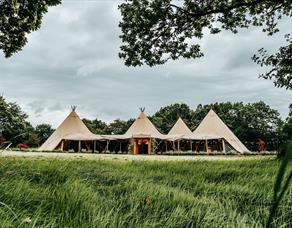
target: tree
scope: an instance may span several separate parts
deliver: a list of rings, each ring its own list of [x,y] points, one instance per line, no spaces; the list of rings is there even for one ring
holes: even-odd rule
[[[40,140],[38,136],[35,131],[31,131],[28,135],[27,133],[27,136],[24,142],[24,143],[30,147],[31,147],[35,148],[40,146]]]
[[[6,57],[10,57],[12,54],[17,52],[21,50],[27,42],[27,34],[37,30],[40,28],[43,16],[48,10],[48,7],[57,5],[61,3],[61,0],[40,0],[42,1],[34,0],[2,0],[0,3],[0,48],[4,53]]]
[[[110,134],[109,129],[108,131],[108,127],[106,123],[100,120],[96,119],[92,120],[84,119],[82,120],[84,123],[92,133],[99,134]]]
[[[2,132],[3,136],[6,140],[11,141],[14,145],[20,142],[23,142],[28,133],[31,128],[31,126],[26,120],[28,116],[21,109],[16,103],[10,103],[5,101],[4,97],[0,96],[0,131]]]
[[[54,131],[54,130],[51,126],[50,124],[40,124],[35,127],[35,133],[39,140],[39,144],[43,144],[50,136]]]
[[[286,140],[287,141],[292,139],[292,102],[289,107],[289,113],[283,128],[283,133]]]
[[[262,27],[263,32],[272,35],[278,31],[277,22],[285,16],[292,17],[292,0],[184,0],[180,2],[172,0],[127,0],[119,6],[122,16],[122,20],[119,25],[122,31],[121,38],[123,42],[119,56],[124,59],[127,66],[140,66],[144,64],[151,66],[162,64],[171,59],[175,60],[181,57],[186,58],[198,58],[203,56],[200,45],[195,41],[202,38],[206,29],[212,34],[216,34],[223,30],[228,30],[236,34],[239,28],[247,28],[251,26],[255,26]],[[291,60],[291,48],[284,48],[275,59],[283,64],[271,62],[264,57],[261,63],[275,67],[272,73],[268,73],[264,78],[274,79],[276,85],[287,88],[291,88],[291,62],[288,72],[286,69],[286,60]]]
[[[269,55],[267,51],[263,48],[259,50],[261,57],[254,55],[252,58],[254,61],[262,66],[267,66],[272,68],[270,71],[264,74],[260,75],[260,77],[262,77],[266,79],[273,79],[274,81],[275,86],[280,87],[284,87],[287,89],[292,89],[292,39],[289,34],[288,36],[287,34],[287,41],[290,44],[284,47],[281,47],[277,53],[273,55]]]
[[[122,120],[118,119],[114,120],[112,123],[111,122],[108,126],[110,133],[111,134],[122,134],[126,133],[126,132],[134,121],[135,120],[131,119],[127,121]]]
[[[189,127],[192,127],[193,121],[193,112],[188,105],[187,105],[183,103],[179,104],[180,103],[176,103],[165,107],[163,107],[150,118],[151,120],[154,124],[161,132],[162,133],[167,134],[176,122],[180,116],[183,120],[184,120]]]

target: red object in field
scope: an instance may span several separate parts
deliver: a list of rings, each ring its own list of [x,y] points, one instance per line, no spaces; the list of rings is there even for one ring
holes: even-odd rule
[[[0,132],[0,147],[6,140]]]
[[[24,148],[24,150],[29,148],[28,145],[24,144],[19,144],[16,146],[19,150],[23,150]]]
[[[261,139],[259,139],[258,144],[258,150],[259,152],[263,152],[265,149],[265,142]]]

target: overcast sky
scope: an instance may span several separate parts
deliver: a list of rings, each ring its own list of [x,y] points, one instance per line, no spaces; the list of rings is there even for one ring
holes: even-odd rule
[[[291,32],[291,19],[281,22],[280,26],[281,32],[269,38],[258,29],[243,30],[237,35],[226,32],[215,35],[207,35],[201,42],[205,56],[201,59],[170,62],[162,66],[150,68],[151,67],[130,68],[123,65],[123,61],[118,58],[119,47],[121,43],[119,37],[120,31],[118,27],[120,16],[118,9],[119,1],[96,1],[64,0],[62,5],[51,8],[44,18],[41,29],[29,35],[29,42],[22,51],[6,60],[0,52],[0,91],[8,101],[16,101],[29,116],[29,120],[34,125],[42,123],[49,123],[56,127],[66,116],[70,110],[70,105],[78,105],[77,111],[82,118],[98,118],[107,122],[118,118],[122,119],[135,118],[139,113],[138,107],[146,107],[146,113],[151,115],[161,107],[178,102],[183,102],[194,108],[199,104],[231,101],[256,102],[262,100],[281,113],[283,118],[287,116],[289,103],[292,103],[292,91],[274,87],[273,82],[258,78],[259,73],[264,71],[260,67],[252,62],[251,57],[259,48],[264,47],[274,52],[284,41],[283,34]]]

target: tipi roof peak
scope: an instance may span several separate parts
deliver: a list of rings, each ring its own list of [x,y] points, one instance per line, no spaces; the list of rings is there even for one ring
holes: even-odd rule
[[[72,105],[71,107],[71,111],[74,112],[76,111],[77,107],[76,105]]]
[[[168,135],[188,135],[192,133],[192,132],[186,124],[180,116],[169,132]]]
[[[125,135],[130,137],[135,136],[143,135],[146,136],[146,135],[152,138],[163,138],[163,136],[156,128],[153,124],[148,118],[145,114],[143,110],[141,110],[141,112],[138,117],[127,131],[125,134]]]

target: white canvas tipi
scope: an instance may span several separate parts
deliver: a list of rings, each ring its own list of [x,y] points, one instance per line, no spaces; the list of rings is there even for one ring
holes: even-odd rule
[[[215,112],[211,109],[207,115],[205,117],[200,124],[195,130],[194,133],[193,131],[194,136],[199,136],[201,137],[205,135],[207,136],[210,135],[215,135],[219,138],[223,138],[224,139],[237,151],[242,153],[243,152],[248,151],[248,150],[244,145],[234,134],[226,125]]]
[[[75,111],[75,109],[73,109],[73,110],[61,124],[54,132],[43,144],[39,149],[41,151],[51,151],[55,149],[60,143],[64,138],[72,136],[75,138],[79,137],[84,138],[82,137],[90,138],[94,138],[95,135],[89,131],[89,130],[79,117]]]

